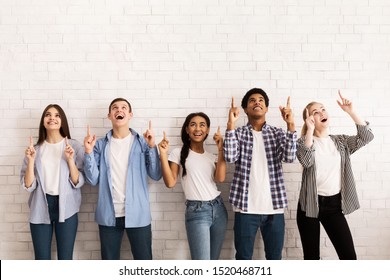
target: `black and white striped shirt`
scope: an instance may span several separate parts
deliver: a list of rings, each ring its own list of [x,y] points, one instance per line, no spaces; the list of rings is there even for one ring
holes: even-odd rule
[[[351,164],[350,155],[373,140],[374,136],[367,121],[367,125],[357,125],[357,135],[352,136],[344,135],[329,135],[335,144],[337,149],[340,153],[341,157],[341,172],[342,176],[341,181],[341,188],[342,210],[345,215],[352,213],[360,207],[356,190],[356,186]],[[314,144],[310,149],[305,144],[305,136],[304,136],[297,140],[297,157],[303,168],[301,187],[299,198],[299,202],[302,211],[306,212],[306,216],[316,218],[319,212],[316,179],[315,148]]]

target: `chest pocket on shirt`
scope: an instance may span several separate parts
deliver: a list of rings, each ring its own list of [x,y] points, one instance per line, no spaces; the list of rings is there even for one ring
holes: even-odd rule
[[[134,148],[130,157],[132,172],[133,172],[133,176],[137,176],[138,178],[142,178],[142,181],[145,181],[147,176],[146,171],[146,166],[145,151],[142,150],[142,143],[138,142],[139,143],[136,142],[132,145],[137,145]]]

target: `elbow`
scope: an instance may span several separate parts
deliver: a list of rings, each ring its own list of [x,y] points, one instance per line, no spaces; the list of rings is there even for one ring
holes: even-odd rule
[[[92,180],[89,178],[85,178],[85,182],[92,186],[96,186],[98,184],[98,180]]]
[[[177,182],[171,181],[164,181],[166,187],[170,189],[175,187],[176,183]]]
[[[224,183],[225,179],[225,177],[221,178],[216,178],[215,181],[217,183]]]
[[[237,158],[236,160],[236,157],[230,156],[228,154],[224,154],[224,158],[227,164],[228,163],[232,163],[236,162]]]

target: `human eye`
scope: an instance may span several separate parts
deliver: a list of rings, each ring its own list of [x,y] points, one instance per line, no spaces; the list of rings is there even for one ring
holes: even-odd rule
[[[314,116],[319,114],[319,112],[317,111],[313,111],[312,114]]]

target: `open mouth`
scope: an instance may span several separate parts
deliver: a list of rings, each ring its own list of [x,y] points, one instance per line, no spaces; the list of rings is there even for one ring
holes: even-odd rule
[[[324,119],[322,119],[321,122],[323,123],[327,122],[328,119],[326,118]]]
[[[124,118],[124,116],[122,115],[118,115],[114,118],[117,120],[123,120]]]

